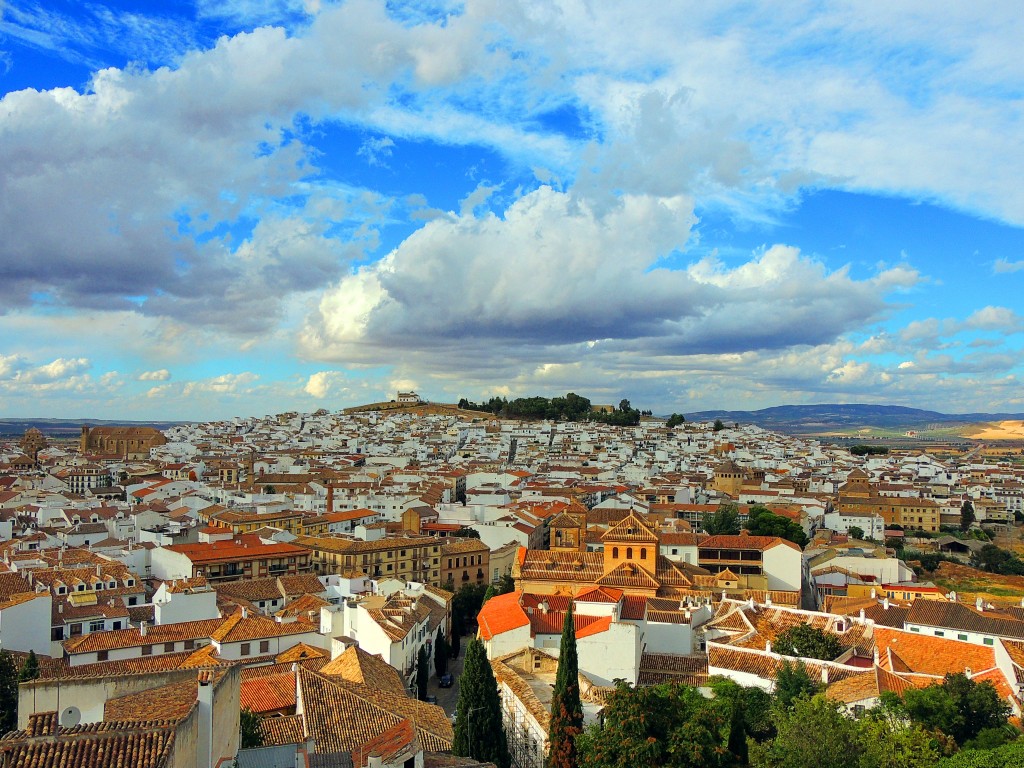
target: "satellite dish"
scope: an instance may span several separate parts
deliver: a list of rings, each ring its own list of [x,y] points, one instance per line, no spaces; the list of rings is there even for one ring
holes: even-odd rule
[[[81,712],[76,706],[69,706],[61,712],[59,721],[62,728],[72,728],[80,724],[81,720]]]

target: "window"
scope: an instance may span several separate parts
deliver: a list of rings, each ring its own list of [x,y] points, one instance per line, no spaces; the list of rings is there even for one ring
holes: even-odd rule
[[[920,632],[920,629],[917,627],[912,626],[910,629],[911,632]]]
[[[962,634],[958,634],[958,640],[964,641],[968,640],[968,634],[964,634],[960,633]]]
[[[268,653],[270,649],[270,644],[268,640],[260,641],[260,653]]]
[[[195,641],[190,639],[184,641],[184,650],[193,650],[195,647]]]
[[[646,548],[641,548],[640,551],[640,558],[641,560],[645,560],[647,556],[647,552]]]
[[[109,652],[106,650],[101,650],[97,652],[97,661],[101,662],[103,661],[107,661],[109,657]]]
[[[70,634],[72,637],[82,635],[82,623],[74,623],[70,625]]]
[[[934,633],[936,637],[943,637],[945,636],[945,632],[940,630],[935,630],[935,633]]]
[[[128,599],[128,604],[129,606],[133,606],[137,604],[137,597],[135,596],[130,596]]]
[[[144,645],[141,649],[141,655],[146,656],[152,655],[152,645]]]
[[[984,645],[989,646],[993,646],[994,644],[994,638],[985,637],[983,640]]]
[[[52,627],[51,630],[51,641],[61,641],[66,638],[64,638],[64,627]]]
[[[170,653],[174,652],[174,642],[169,642],[164,644],[164,653]]]
[[[246,656],[250,655],[250,643],[242,643],[240,647],[240,653],[242,656]]]
[[[631,560],[632,558],[633,560],[633,551],[632,547],[628,547],[626,551],[626,558]]]
[[[619,556],[619,551],[618,547],[613,547],[612,554],[613,558],[618,558]]]

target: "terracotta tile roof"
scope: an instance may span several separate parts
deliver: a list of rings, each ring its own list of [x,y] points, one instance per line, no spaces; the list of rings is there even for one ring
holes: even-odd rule
[[[55,768],[59,766],[77,766],[81,768],[165,768],[168,764],[174,742],[176,721],[153,720],[146,722],[105,721],[60,729],[58,738],[31,734],[25,731],[14,731],[0,740],[0,764],[22,768]]]
[[[534,580],[567,581],[573,583],[594,583],[603,575],[604,557],[601,552],[570,552],[535,550],[524,549],[520,549],[520,572],[523,579]]]
[[[259,614],[250,614],[243,616],[241,612],[237,612],[225,619],[210,635],[211,640],[221,644],[308,633],[317,632],[318,628],[302,620],[297,620],[293,622],[278,622]]]
[[[797,661],[762,651],[724,645],[716,642],[709,642],[707,646],[709,673],[714,674],[713,668],[733,670],[757,676],[765,680],[774,680],[784,661]],[[862,674],[864,669],[807,660],[803,660],[808,672],[813,679],[821,679],[823,669],[827,669],[828,678],[830,682]]]
[[[741,534],[739,535],[720,535],[710,536],[700,541],[698,546],[700,550],[713,549],[740,549],[764,551],[779,545],[784,545],[801,552],[801,547],[794,543],[778,537]]]
[[[348,752],[408,718],[413,720],[424,748],[429,751],[447,751],[451,749],[453,736],[450,720],[440,707],[364,686],[341,681],[335,682],[326,677],[299,667],[298,672],[302,700],[301,706],[306,732],[315,739],[318,754]]]
[[[242,534],[230,540],[203,543],[168,545],[166,549],[185,555],[195,565],[233,560],[264,559],[274,557],[308,555],[308,549],[288,543],[263,543],[260,537]]]
[[[638,621],[643,619],[646,613],[647,597],[638,595],[626,595],[623,599],[622,607],[620,611],[620,618],[623,620]]]
[[[290,716],[279,716],[260,718],[258,729],[263,738],[263,746],[269,746],[286,745],[302,743],[306,738],[304,733],[303,718],[297,715]],[[294,679],[292,685],[294,691]]]
[[[483,605],[477,617],[477,622],[481,639],[490,640],[496,636],[510,630],[529,625],[530,620],[520,603],[522,592],[517,591],[500,595],[494,596]]]
[[[313,658],[320,658],[327,659],[327,653],[319,648],[301,642],[279,654],[275,658],[275,663],[290,663]]]
[[[108,700],[104,705],[104,719],[129,721],[158,719],[175,720],[186,716],[197,700],[197,680],[193,679],[171,684]]]
[[[410,720],[404,719],[397,724],[361,745],[352,751],[352,761],[354,766],[360,766],[368,765],[371,757],[380,758],[384,764],[389,764],[409,751],[417,752],[418,743],[414,726]]]
[[[377,655],[370,655],[357,646],[352,646],[320,668],[320,674],[354,683],[366,685],[372,688],[390,692],[404,696],[405,687],[399,672]]]
[[[598,584],[603,586],[650,589],[656,590],[662,585],[656,578],[642,568],[626,561],[617,566],[609,572],[596,580]]]
[[[606,533],[602,536],[602,540],[608,542],[648,542],[657,543],[658,537],[653,525],[646,520],[632,508],[624,517],[612,525]]]
[[[669,682],[677,682],[697,687],[706,685],[708,674],[708,660],[706,655],[686,656],[663,654],[644,653],[641,657],[637,685],[653,685]]]
[[[975,674],[993,668],[995,664],[995,654],[992,648],[960,641],[880,627],[876,627],[874,634],[880,664],[883,668],[896,672],[913,672],[942,676],[948,673],[962,673],[969,667]]]
[[[613,603],[618,603],[622,598],[624,594],[622,590],[608,587],[593,587],[582,591],[575,596],[576,602]]]
[[[146,635],[142,635],[139,628],[133,628],[92,633],[63,641],[63,646],[68,654],[73,654],[172,642],[210,638],[215,630],[223,623],[225,619],[212,619],[153,626],[146,629]]]
[[[254,676],[248,676],[242,680],[240,687],[240,706],[259,714],[284,710],[294,710],[296,701],[295,678],[294,672],[289,668],[285,671],[270,675]]]
[[[933,600],[915,600],[906,616],[906,623],[953,629],[992,635],[1018,640],[1024,639],[1024,622],[1007,616],[992,615],[958,603]]]

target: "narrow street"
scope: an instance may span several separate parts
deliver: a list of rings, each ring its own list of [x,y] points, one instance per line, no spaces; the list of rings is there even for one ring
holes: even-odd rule
[[[428,695],[437,696],[437,704],[443,708],[448,715],[454,714],[458,697],[460,678],[462,671],[466,644],[471,637],[462,638],[462,645],[460,654],[458,658],[449,660],[448,673],[452,674],[454,679],[452,687],[448,688],[439,688],[437,676],[432,673],[428,684]]]

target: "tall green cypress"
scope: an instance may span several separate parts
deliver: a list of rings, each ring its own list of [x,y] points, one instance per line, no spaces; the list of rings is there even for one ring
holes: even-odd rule
[[[443,631],[440,631],[434,647],[434,658],[435,672],[438,678],[442,677],[447,671],[450,650]]]
[[[18,700],[18,672],[16,663],[10,653],[4,650],[0,650],[0,736],[17,728]]]
[[[454,727],[453,754],[495,763],[500,768],[509,768],[511,761],[503,724],[497,685],[482,642],[473,638],[467,645],[456,711],[456,719]]]
[[[417,698],[422,701],[426,699],[428,687],[430,661],[426,646],[421,646],[417,655],[416,671],[417,693]]]
[[[566,611],[562,633],[559,659],[551,706],[548,764],[549,768],[577,768],[579,761],[575,738],[581,733],[583,724],[583,712],[580,694],[578,672],[578,658],[572,605]]]

